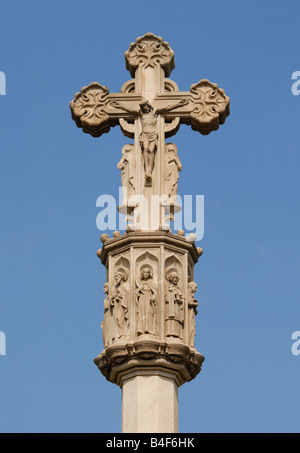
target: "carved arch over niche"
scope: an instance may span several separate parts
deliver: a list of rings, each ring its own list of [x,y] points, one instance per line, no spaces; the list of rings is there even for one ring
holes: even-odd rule
[[[144,266],[149,266],[150,270],[151,268],[153,272],[153,279],[157,281],[158,277],[159,267],[159,261],[157,257],[152,253],[148,251],[141,253],[136,260],[136,277],[139,281],[141,271]]]
[[[116,261],[113,267],[113,276],[117,271],[120,272],[121,270],[125,278],[124,282],[128,282],[127,281],[129,277],[130,269],[130,263],[128,259],[123,255],[121,255]]]
[[[183,288],[184,287],[183,274],[183,267],[182,263],[175,255],[175,254],[170,255],[165,261],[165,278],[167,278],[168,274],[173,271],[174,271],[175,269],[178,274],[179,280],[179,286]]]

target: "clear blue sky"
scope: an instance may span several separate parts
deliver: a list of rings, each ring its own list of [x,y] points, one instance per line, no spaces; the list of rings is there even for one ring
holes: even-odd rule
[[[300,431],[299,412],[300,357],[291,355],[292,333],[300,328],[300,255],[299,236],[300,96],[292,96],[292,72],[300,70],[299,49],[300,0],[228,1],[123,1],[105,2],[100,0],[0,1],[0,68],[7,76],[7,96],[0,96],[0,195],[1,217],[0,328],[7,336],[7,356],[0,356],[0,432],[120,432],[121,390],[105,380],[92,362],[102,349],[100,323],[102,318],[104,271],[96,255],[101,234],[96,227],[96,198],[103,193],[117,195],[120,178],[116,165],[120,158],[121,148],[128,140],[117,127],[97,140],[85,134],[71,120],[68,103],[81,87],[96,80],[116,93],[130,76],[125,67],[123,54],[135,38],[150,31],[163,37],[175,51],[176,67],[171,76],[183,91],[204,77],[219,84],[231,98],[231,115],[220,130],[204,137],[184,125],[173,139],[184,167],[179,186],[180,194],[205,194],[205,237],[197,244],[205,249],[196,271],[198,307],[196,347],[206,358],[201,375],[179,390],[180,432],[253,432]]]

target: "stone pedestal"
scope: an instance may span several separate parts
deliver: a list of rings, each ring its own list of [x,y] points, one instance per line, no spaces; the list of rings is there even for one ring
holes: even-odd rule
[[[104,350],[94,361],[105,377],[122,388],[122,432],[164,432],[173,433],[178,431],[178,407],[177,394],[179,386],[195,378],[200,371],[204,357],[194,349],[195,319],[197,302],[194,298],[195,288],[193,269],[201,253],[194,243],[179,235],[160,231],[156,232],[132,232],[110,239],[104,237],[103,249],[97,253],[107,270],[107,282],[105,286],[106,298],[104,302],[103,336]]]

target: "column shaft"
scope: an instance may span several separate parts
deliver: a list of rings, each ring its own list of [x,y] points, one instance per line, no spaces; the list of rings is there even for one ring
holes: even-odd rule
[[[150,371],[144,372],[133,372],[123,378],[122,387],[122,433],[178,433],[178,386],[174,374],[162,371]]]

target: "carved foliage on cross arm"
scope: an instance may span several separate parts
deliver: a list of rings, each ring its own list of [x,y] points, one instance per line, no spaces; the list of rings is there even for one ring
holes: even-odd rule
[[[163,41],[162,37],[158,37],[151,33],[147,33],[147,34],[136,39],[135,43],[131,43],[129,50],[125,54],[126,67],[130,72],[131,76],[134,77],[135,72],[139,65],[141,64],[145,66],[153,66],[158,63],[164,70],[167,77],[168,77],[175,66],[174,53],[167,42]]]
[[[176,117],[174,118],[165,118],[165,128],[164,133],[165,131],[165,137],[168,138],[174,135],[178,132],[180,125],[180,117]],[[179,90],[178,86],[177,85],[173,80],[169,79],[165,79],[164,84],[164,91],[169,93],[174,92],[178,92]]]
[[[210,132],[219,128],[219,125],[224,123],[226,118],[230,112],[230,101],[223,89],[219,88],[217,84],[212,83],[205,79],[195,84],[192,85],[190,90],[191,94],[190,100],[193,104],[189,122],[193,129],[198,131],[205,135],[209,134]]]
[[[106,107],[107,98],[109,94],[109,91],[107,87],[103,86],[96,82],[92,82],[89,86],[82,88],[80,93],[76,93],[74,99],[71,101],[70,106],[73,120],[75,121],[77,126],[82,128],[84,132],[88,133],[95,137],[98,137],[104,133],[109,131],[110,127],[110,122]]]
[[[135,121],[131,119],[131,120],[123,118],[119,118],[119,121],[120,127],[124,135],[129,138],[134,139],[135,129]],[[131,93],[131,94],[135,93],[135,80],[131,79],[124,84],[121,89],[121,93]]]

